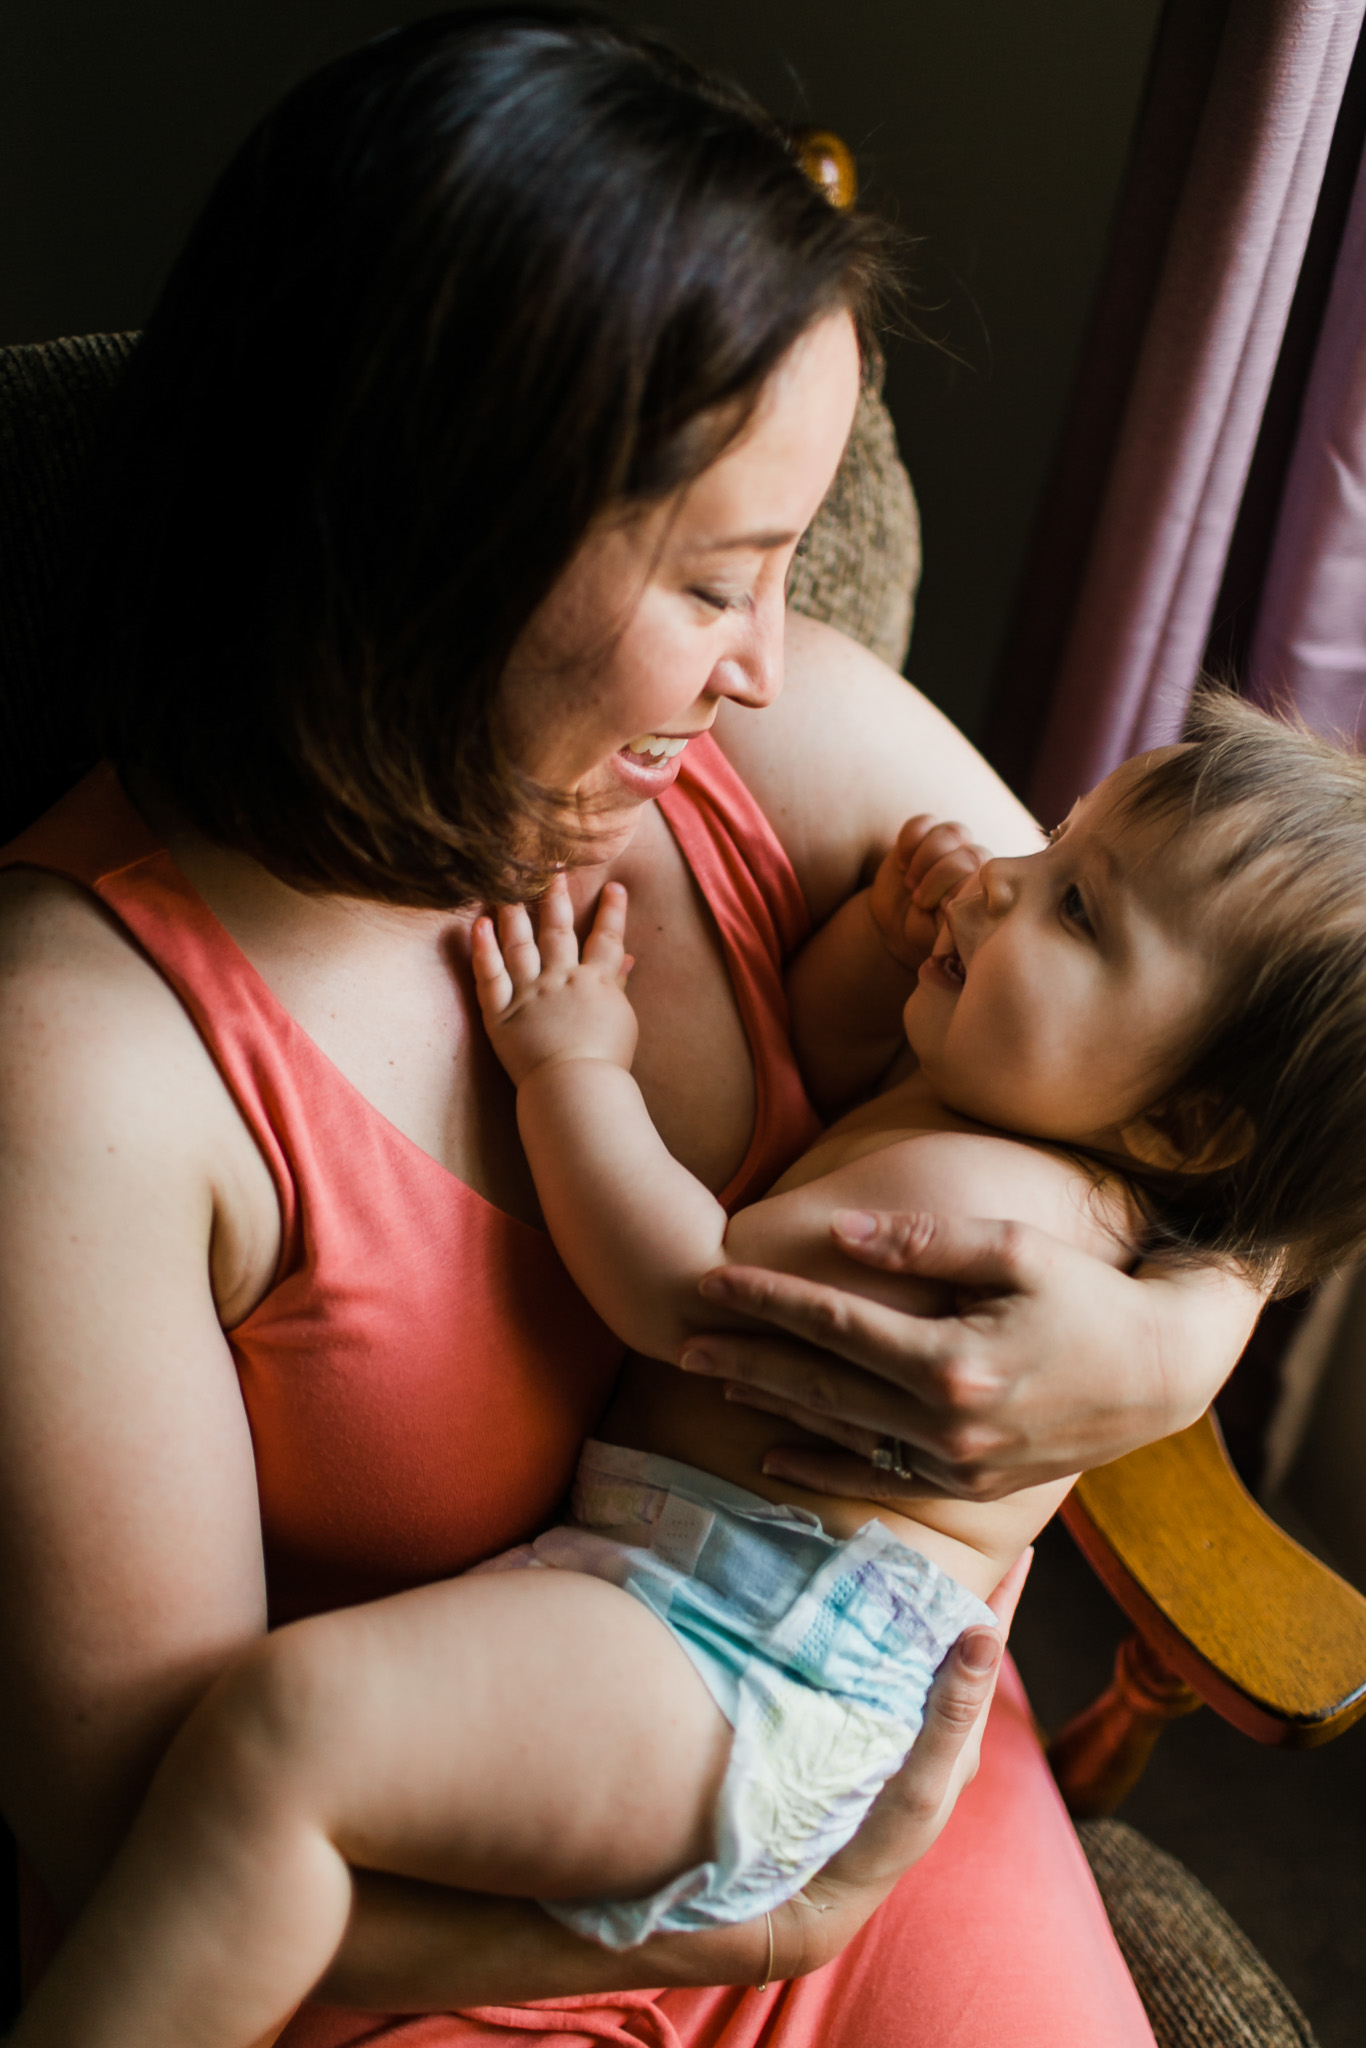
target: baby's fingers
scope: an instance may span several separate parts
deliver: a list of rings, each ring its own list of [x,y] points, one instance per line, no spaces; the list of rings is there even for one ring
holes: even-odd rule
[[[520,993],[538,978],[541,970],[540,956],[529,915],[524,905],[518,903],[500,908],[498,914],[498,936],[504,960],[514,993]]]
[[[554,876],[540,904],[538,924],[539,953],[543,967],[548,970],[567,971],[577,965],[579,957],[577,938],[574,928],[573,909],[566,877],[561,871]]]
[[[984,848],[974,845],[966,845],[955,849],[935,861],[912,886],[912,901],[922,910],[933,910],[976,874],[989,856]]]
[[[583,959],[623,985],[624,939],[627,908],[627,892],[621,883],[612,882],[605,885],[600,896],[593,923],[583,949]]]
[[[913,889],[939,861],[971,843],[970,829],[962,822],[919,817],[909,820],[898,835],[897,854],[905,860],[907,887]]]
[[[472,966],[478,1000],[484,1020],[491,1025],[509,1005],[513,996],[513,984],[507,971],[492,918],[482,915],[476,920],[472,937]]]

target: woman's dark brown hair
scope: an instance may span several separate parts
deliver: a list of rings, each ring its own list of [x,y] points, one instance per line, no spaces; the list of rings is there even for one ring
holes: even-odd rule
[[[546,811],[500,743],[495,695],[511,646],[597,517],[616,502],[662,498],[706,464],[746,419],[769,372],[814,320],[843,305],[864,323],[881,264],[876,224],[838,213],[809,185],[775,128],[744,98],[654,42],[588,13],[491,7],[429,18],[368,45],[302,84],[256,130],[217,185],[135,353],[112,440],[106,503],[117,531],[92,566],[77,644],[106,747],[123,770],[150,776],[198,826],[293,881],[420,907],[521,894],[537,868],[524,823]]]
[[[1256,885],[1254,899],[1233,929],[1217,903],[1210,906],[1211,949],[1228,960],[1229,979],[1222,1008],[1182,1081],[1153,1117],[1179,1152],[1222,1152],[1230,1162],[1220,1170],[1156,1180],[1141,1190],[1155,1246],[1203,1256],[1226,1253],[1283,1292],[1319,1276],[1366,1247],[1366,761],[1297,725],[1280,722],[1218,690],[1198,698],[1189,731],[1192,744],[1155,762],[1125,800],[1128,815],[1177,827],[1219,818],[1224,824],[1216,883],[1241,875]]]

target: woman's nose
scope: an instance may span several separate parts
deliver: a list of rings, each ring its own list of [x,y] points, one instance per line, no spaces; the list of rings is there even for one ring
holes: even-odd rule
[[[709,686],[714,692],[751,708],[762,708],[774,700],[782,688],[785,610],[780,589],[776,601],[766,598],[759,601],[745,622],[748,630],[733,652],[717,661]]]

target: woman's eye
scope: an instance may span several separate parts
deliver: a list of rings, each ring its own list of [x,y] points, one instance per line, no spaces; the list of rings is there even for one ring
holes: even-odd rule
[[[743,598],[695,586],[689,593],[704,604],[718,612],[725,612],[744,604]]]
[[[1089,935],[1093,934],[1092,924],[1080,891],[1076,884],[1070,884],[1063,892],[1060,904],[1061,911],[1066,920],[1078,929]]]

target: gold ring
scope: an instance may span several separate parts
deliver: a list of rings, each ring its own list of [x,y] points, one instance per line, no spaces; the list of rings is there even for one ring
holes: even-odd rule
[[[871,1453],[870,1462],[876,1470],[888,1472],[902,1481],[914,1481],[918,1477],[910,1462],[912,1455],[911,1449],[904,1441],[884,1434],[875,1450]]]
[[[767,1962],[763,1978],[755,1988],[760,1992],[766,1991],[769,1987],[773,1975],[775,1951],[772,1918],[771,1912],[765,1912],[768,1945]]]

